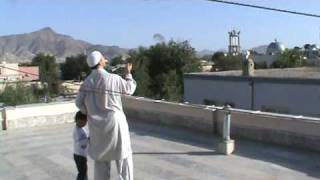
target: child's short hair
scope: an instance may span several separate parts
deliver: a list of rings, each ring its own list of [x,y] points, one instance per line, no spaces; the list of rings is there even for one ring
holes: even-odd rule
[[[77,122],[81,120],[86,120],[87,116],[88,115],[84,114],[80,111],[78,111],[75,116],[75,122]]]

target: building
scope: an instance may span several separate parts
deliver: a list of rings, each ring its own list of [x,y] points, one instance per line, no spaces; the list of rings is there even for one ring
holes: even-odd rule
[[[0,82],[6,82],[25,81],[34,81],[39,80],[39,67],[37,66],[30,66],[26,67],[24,66],[20,66],[16,63],[10,63],[2,62],[0,65]]]
[[[267,48],[266,53],[266,55],[275,56],[275,55],[279,55],[285,50],[285,46],[282,43],[278,42],[275,38],[275,41],[270,43]]]
[[[35,81],[39,80],[39,67],[37,66],[20,66],[19,68],[19,72],[21,76],[21,80],[24,81]]]
[[[200,60],[200,67],[202,72],[210,72],[212,68],[212,67],[214,64],[215,63],[204,60]]]
[[[22,78],[21,77],[19,71],[16,71],[19,69],[18,64],[7,64],[6,62],[2,62],[0,66],[0,81],[4,82],[8,82],[17,81]]]
[[[261,63],[265,62],[269,68],[275,60],[276,61],[279,57],[284,51],[285,50],[285,46],[281,43],[276,40],[275,41],[270,43],[267,48],[265,54],[256,54],[254,57],[254,61],[257,63]]]
[[[232,71],[201,73],[193,73],[185,74],[184,79],[184,100],[191,103],[214,105],[220,105],[229,104],[236,108],[290,114],[320,117],[320,113],[319,109],[320,105],[320,70],[317,68],[291,68],[289,69],[278,69],[256,70],[255,69],[254,76],[243,76],[241,71]]]
[[[275,41],[270,43],[267,48],[265,53],[263,54],[255,53],[254,60],[257,63],[267,62],[266,63],[269,68],[275,60],[276,61],[279,57],[285,50],[286,49],[284,45],[276,40]],[[318,66],[320,66],[320,47],[315,44],[306,44],[302,47],[295,46],[292,50],[300,52],[301,56],[301,59],[307,60],[308,63]]]

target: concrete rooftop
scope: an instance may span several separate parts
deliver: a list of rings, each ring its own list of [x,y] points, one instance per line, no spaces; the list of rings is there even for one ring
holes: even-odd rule
[[[309,179],[320,179],[320,154],[318,153],[299,150],[265,144],[249,141],[236,141],[236,151],[233,155],[227,156],[217,154],[215,151],[218,139],[212,136],[187,131],[180,129],[176,129],[141,123],[142,122],[131,122],[130,124],[132,141],[134,154],[134,172],[136,180],[191,180],[202,179],[211,180],[252,179],[256,180],[261,179],[294,179],[298,180]],[[60,125],[0,131],[0,180],[70,180],[75,179],[76,171],[72,156],[72,140],[71,136],[72,132],[73,124]],[[89,176],[92,180],[93,170],[93,163],[89,160]],[[113,163],[112,170],[113,179],[115,179],[115,167]]]

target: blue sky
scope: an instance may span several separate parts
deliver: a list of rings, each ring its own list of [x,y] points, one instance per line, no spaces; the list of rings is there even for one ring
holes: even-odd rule
[[[0,36],[14,34],[27,33],[49,26],[59,33],[70,35],[76,39],[84,40],[95,44],[114,45],[126,48],[135,48],[139,46],[146,46],[156,43],[152,36],[156,33],[162,34],[166,39],[189,40],[197,50],[208,49],[212,50],[227,49],[228,41],[228,32],[234,28],[241,31],[241,41],[243,48],[251,48],[260,45],[268,44],[276,38],[287,47],[300,46],[306,43],[313,43],[320,44],[320,18],[307,17],[235,6],[209,2],[204,0],[85,0],[0,0]],[[234,1],[304,12],[320,14],[320,0],[232,0]]]

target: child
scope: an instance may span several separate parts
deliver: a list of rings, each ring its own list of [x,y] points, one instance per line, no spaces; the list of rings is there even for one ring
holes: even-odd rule
[[[77,180],[86,180],[88,179],[87,174],[87,157],[86,159],[87,154],[88,136],[88,134],[84,128],[87,122],[87,116],[79,111],[78,111],[75,116],[75,121],[76,125],[73,131],[74,147],[74,158],[78,171]]]

